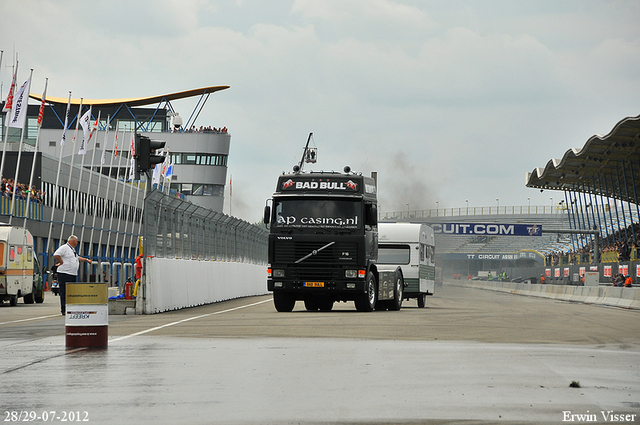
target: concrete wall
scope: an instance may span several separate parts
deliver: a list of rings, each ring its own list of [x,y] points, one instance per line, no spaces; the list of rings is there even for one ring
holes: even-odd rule
[[[490,281],[455,281],[455,284],[460,284],[464,286],[530,296],[535,296],[561,300],[619,307],[635,309],[640,309],[640,288],[635,287],[625,288],[606,286],[580,286],[537,284],[531,284],[504,282]]]
[[[229,262],[201,261],[190,261],[160,258],[147,258],[147,281],[144,301],[139,295],[136,306],[139,313],[150,314],[207,304],[247,296],[262,295],[267,293],[266,284],[267,277],[266,270],[266,265]]]

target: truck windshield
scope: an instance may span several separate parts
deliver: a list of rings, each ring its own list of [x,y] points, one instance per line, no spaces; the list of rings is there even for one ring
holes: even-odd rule
[[[362,202],[355,200],[346,200],[324,199],[304,198],[306,199],[296,199],[274,200],[274,214],[273,226],[282,230],[291,229],[311,229],[315,230],[320,229],[346,229],[353,230],[362,228]]]
[[[387,245],[379,244],[378,249],[378,264],[409,264],[410,260],[410,245]]]

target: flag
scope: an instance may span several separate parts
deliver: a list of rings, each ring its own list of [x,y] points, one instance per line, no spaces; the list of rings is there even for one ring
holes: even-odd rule
[[[135,176],[135,158],[132,156],[131,155],[130,162],[129,171],[128,180],[134,180]]]
[[[44,91],[42,96],[42,100],[41,105],[39,111],[37,123],[38,127],[42,127],[43,116],[45,107],[46,99],[46,94],[48,82],[48,79],[46,79]]]
[[[95,122],[91,127],[89,135],[88,141],[89,143],[91,139],[94,132],[95,131],[97,130],[99,126],[99,122],[101,111],[99,111],[98,117],[97,117]]]
[[[173,169],[174,165],[172,160],[171,160],[167,168],[165,176],[168,179],[170,179],[173,174]]]
[[[230,188],[230,197],[232,194],[232,175],[230,178],[229,190]]]
[[[131,150],[131,155],[133,158],[136,154],[135,149],[135,138],[136,132],[132,132],[131,145],[130,152]]]
[[[114,152],[114,156],[117,157],[118,149],[118,129],[116,129],[116,132],[114,144],[115,148]]]
[[[89,122],[91,115],[91,106],[88,111],[81,117],[79,124],[81,125],[83,132],[83,138],[77,155],[84,155],[86,152],[86,145],[88,141],[89,131]]]
[[[108,143],[109,131],[109,127],[110,117],[108,114],[106,129],[104,146],[101,158],[101,165],[104,165],[106,158],[106,152]]]
[[[162,175],[162,168],[164,167],[156,166],[155,166],[153,170],[152,181],[152,185],[160,183],[161,173]]]
[[[14,97],[11,111],[9,114],[8,126],[14,128],[19,128],[23,129],[24,127],[27,115],[28,98],[29,94],[31,76],[29,77],[16,93]]]
[[[17,66],[16,66],[8,96],[3,109],[3,112],[9,112],[12,108],[14,93],[15,86],[17,74]]]
[[[66,133],[67,131],[70,112],[71,100],[71,93],[70,91],[68,103],[65,116],[65,121],[64,126],[63,133],[60,144],[62,146],[64,146],[66,141]]]

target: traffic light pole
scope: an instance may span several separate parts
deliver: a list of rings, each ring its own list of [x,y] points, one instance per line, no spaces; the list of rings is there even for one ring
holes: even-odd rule
[[[147,210],[147,200],[148,196],[151,192],[151,181],[152,175],[151,170],[144,171],[146,179],[145,184],[145,195],[143,205],[143,229],[142,254],[143,256],[142,261],[143,263],[141,279],[141,293],[142,303],[141,314],[146,314],[147,277],[147,263],[148,249],[144,246],[147,242],[147,224],[145,220],[145,213]]]

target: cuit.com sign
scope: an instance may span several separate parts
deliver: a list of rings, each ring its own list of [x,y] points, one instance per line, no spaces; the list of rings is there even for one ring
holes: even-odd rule
[[[477,223],[433,223],[429,225],[434,229],[434,233],[439,234],[468,235],[486,235],[509,236],[542,236],[542,225],[520,224]]]

